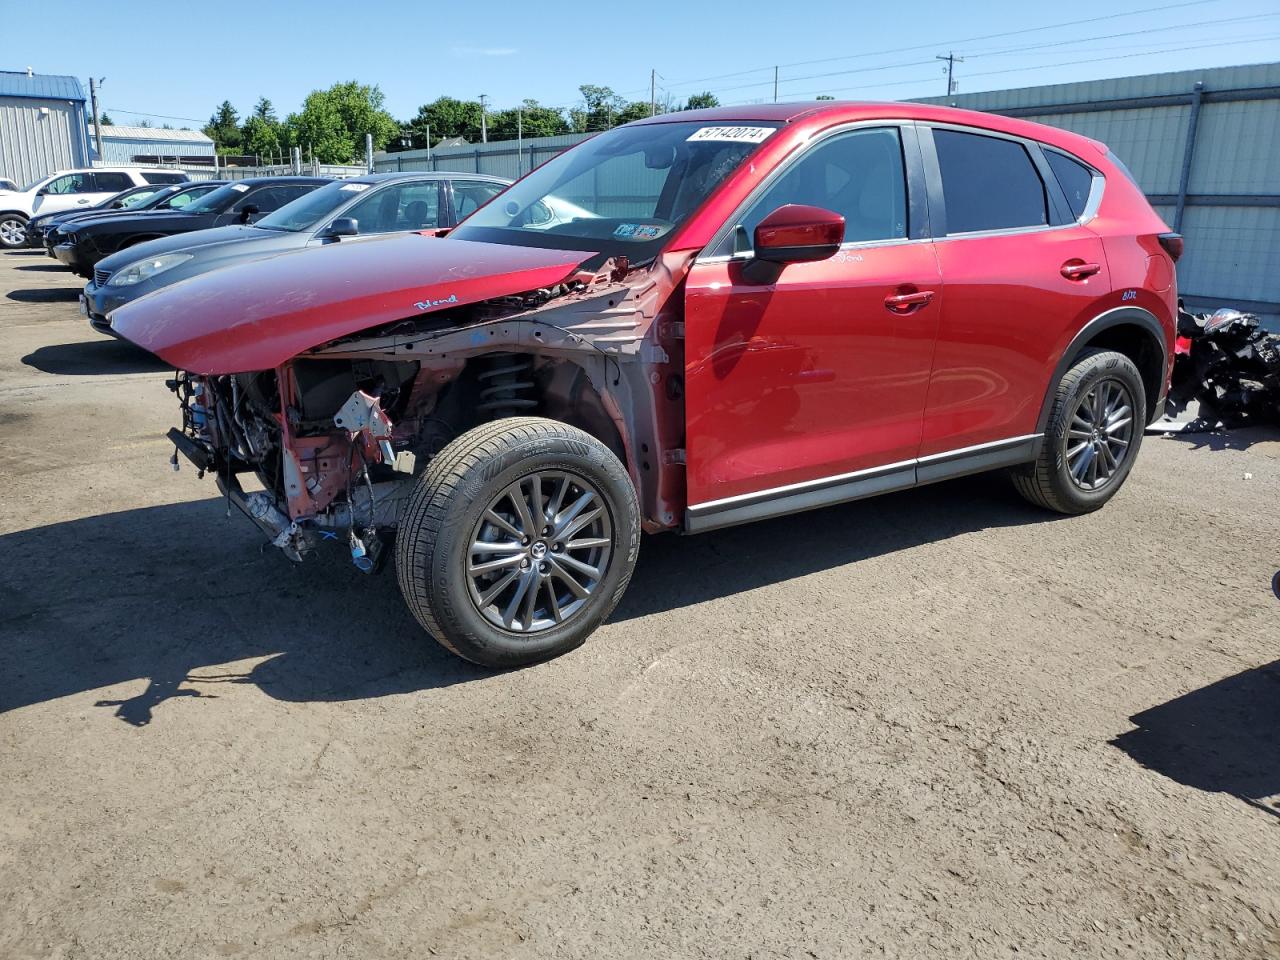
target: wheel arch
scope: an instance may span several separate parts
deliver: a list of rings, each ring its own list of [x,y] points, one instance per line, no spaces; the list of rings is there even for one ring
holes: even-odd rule
[[[1154,314],[1140,307],[1121,307],[1101,313],[1082,327],[1061,354],[1048,382],[1035,430],[1040,434],[1046,430],[1058,384],[1067,371],[1077,362],[1086,350],[1099,348],[1114,350],[1123,354],[1133,361],[1142,377],[1146,395],[1147,417],[1149,423],[1158,416],[1165,389],[1168,364],[1168,348],[1164,328]]]
[[[0,209],[0,217],[16,216],[23,220],[28,222],[32,219],[33,215],[29,214],[17,209]]]

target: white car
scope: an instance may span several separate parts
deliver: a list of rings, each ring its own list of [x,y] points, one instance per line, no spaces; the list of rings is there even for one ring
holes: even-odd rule
[[[184,182],[188,178],[183,171],[113,167],[89,169],[62,170],[40,179],[21,190],[0,190],[0,248],[15,249],[25,245],[27,220],[36,215],[90,207],[124,190],[147,184]]]

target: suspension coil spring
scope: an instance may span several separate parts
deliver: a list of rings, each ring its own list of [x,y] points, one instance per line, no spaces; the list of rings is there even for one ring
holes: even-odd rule
[[[535,408],[539,401],[527,395],[536,387],[532,377],[533,362],[531,357],[517,354],[499,354],[488,359],[486,367],[478,376],[481,389],[477,409],[495,419],[508,416],[514,416]]]

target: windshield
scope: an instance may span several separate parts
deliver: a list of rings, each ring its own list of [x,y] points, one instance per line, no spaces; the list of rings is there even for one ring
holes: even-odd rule
[[[316,189],[288,203],[254,223],[255,227],[284,231],[295,232],[307,229],[315,225],[340,206],[370,187],[368,183],[335,182]]]
[[[742,161],[778,128],[773,124],[675,122],[614,128],[554,158],[477,211],[452,233],[455,238],[561,249],[593,251],[611,256],[626,255],[634,264],[654,257],[670,235]]]
[[[220,212],[233,203],[249,190],[249,186],[241,183],[223,185],[184,207],[183,212],[201,213]]]
[[[110,202],[119,202],[121,209],[129,209],[141,206],[152,200],[158,200],[156,195],[166,193],[170,188],[157,186],[148,188],[140,188],[131,194],[119,195]]]

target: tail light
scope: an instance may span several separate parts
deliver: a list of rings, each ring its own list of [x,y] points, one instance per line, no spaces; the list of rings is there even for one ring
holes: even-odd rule
[[[1184,240],[1181,234],[1173,233],[1167,233],[1159,236],[1158,240],[1161,246],[1169,255],[1174,262],[1178,261],[1182,255],[1184,250]]]

